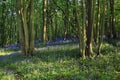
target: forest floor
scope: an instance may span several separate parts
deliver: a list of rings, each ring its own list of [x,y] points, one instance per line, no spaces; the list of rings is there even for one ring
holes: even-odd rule
[[[59,45],[49,45],[45,46],[37,45],[37,47],[35,49],[35,56],[32,57],[28,56],[30,57],[23,56],[19,49],[1,49],[0,52],[0,80],[120,80],[120,40],[111,40],[107,42],[105,42],[103,43],[101,51],[101,56],[96,58],[93,57],[92,59],[84,59],[86,60],[81,59],[79,54],[78,47],[79,47],[77,43],[66,43]],[[94,54],[95,55],[96,53],[96,47],[93,48]]]

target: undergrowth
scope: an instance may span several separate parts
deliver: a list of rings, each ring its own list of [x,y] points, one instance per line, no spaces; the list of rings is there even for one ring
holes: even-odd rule
[[[104,42],[101,52],[102,56],[96,58],[90,59],[86,59],[84,60],[80,58],[78,50],[78,46],[77,44],[73,45],[57,46],[52,47],[52,46],[43,49],[36,49],[35,56],[31,57],[27,57],[20,54],[10,57],[1,62],[0,63],[0,80],[8,80],[9,77],[9,80],[120,80],[120,50],[118,46],[115,46],[111,44],[105,43]],[[8,72],[11,71],[11,73]]]

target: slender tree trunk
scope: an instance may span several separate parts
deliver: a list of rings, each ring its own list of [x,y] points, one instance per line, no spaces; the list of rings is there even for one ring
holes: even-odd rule
[[[100,4],[100,0],[97,0],[97,19],[96,24],[96,28],[95,32],[96,30],[95,36],[96,34],[95,39],[95,41],[98,45],[99,33],[100,21],[100,9],[101,11]]]
[[[102,10],[100,17],[100,26],[99,31],[100,29],[99,33],[100,31],[99,36],[99,37],[98,50],[96,51],[98,51],[97,54],[98,55],[100,55],[100,52],[103,40],[104,31],[105,23],[105,17],[106,9],[105,4],[106,6],[106,0],[101,4],[103,5]]]
[[[93,24],[93,17],[92,13],[95,14],[91,11],[93,11],[92,8],[93,10],[92,5],[92,1],[94,0],[87,0],[87,5],[86,3],[87,7],[87,19],[86,32],[87,41],[86,42],[86,55],[89,57],[92,53],[92,38]]]
[[[22,0],[21,3],[22,7],[21,5],[21,15],[20,13],[21,17],[21,21],[22,23],[21,27],[23,31],[21,35],[22,35],[23,39],[22,37],[22,41],[24,45],[24,54],[27,55],[28,53],[29,45],[28,41],[29,39],[28,32],[27,21],[26,16],[27,18],[27,6],[26,2],[28,2],[26,0],[24,1]]]
[[[58,33],[57,34],[58,29],[57,31],[58,24],[57,17],[57,12],[55,12],[55,19],[54,17],[55,25],[55,29],[54,30],[55,34],[54,35],[56,40]]]
[[[34,8],[33,10],[34,6],[33,8],[34,4],[33,6],[34,3],[33,0],[28,1],[28,3],[26,0],[22,1],[24,0],[15,1],[17,2],[17,8],[18,12],[17,10],[18,16],[18,23],[19,21],[18,25],[20,30],[19,29],[20,33],[19,31],[20,39],[20,43],[22,52],[26,55],[33,55],[34,49],[34,20],[33,16],[34,10],[33,12]],[[28,14],[30,15],[27,15]]]
[[[74,13],[75,25],[73,26],[77,27],[78,31],[79,43],[79,51],[81,56],[85,59],[85,36],[86,38],[85,34],[85,30],[86,20],[85,22],[86,18],[85,13],[86,15],[85,10],[86,12],[85,6],[85,2],[86,1],[82,0],[83,9],[82,7],[83,12],[83,16],[82,20],[83,18],[83,23],[82,28],[79,23],[80,23],[80,18],[79,20],[80,15],[79,17],[78,4],[78,0],[74,0],[73,3],[75,7],[74,8]]]
[[[1,32],[2,36],[1,34],[1,40],[2,38],[0,45],[3,47],[6,43],[6,31],[5,33],[6,25],[6,13],[5,8],[6,10],[6,3],[5,5],[6,0],[2,0],[5,2],[3,3],[2,4],[2,15],[1,28],[2,31]]]
[[[118,36],[116,36],[115,28],[115,24],[114,11],[114,0],[110,0],[110,15],[111,13],[110,17],[110,21],[111,27],[112,31],[111,29],[112,38],[114,39]]]
[[[81,40],[80,40],[82,44],[81,45],[82,51],[82,55],[85,60],[86,57],[85,52],[86,40],[86,5],[85,7],[86,3],[85,5],[85,0],[82,0],[82,7],[83,15],[82,20],[83,18],[82,23],[82,29]],[[80,32],[79,31],[79,33],[80,33]]]
[[[110,0],[106,1],[106,5],[105,8],[106,6],[105,10],[106,8],[105,17],[105,36],[108,38],[110,38],[110,25],[109,21],[110,17],[109,7],[108,3],[110,2],[108,1]]]
[[[64,18],[64,27],[65,25],[64,30],[64,38],[65,40],[68,36],[69,38],[69,26],[70,28],[69,23],[69,0],[66,0],[65,12],[64,10],[65,13]]]
[[[47,0],[43,0],[43,43],[46,44],[47,40]]]
[[[34,52],[34,0],[30,0],[29,3],[29,9],[28,7],[29,11],[28,10],[29,14],[29,23],[28,21],[29,34],[28,33],[29,37],[29,51],[28,49],[29,52],[27,53],[31,53],[32,56]]]

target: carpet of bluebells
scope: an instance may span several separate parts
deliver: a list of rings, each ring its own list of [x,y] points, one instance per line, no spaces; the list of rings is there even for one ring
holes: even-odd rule
[[[3,54],[1,55],[0,56],[0,80],[120,80],[120,40],[110,40],[106,42],[103,43],[101,50],[101,56],[83,60],[84,59],[80,58],[78,47],[79,49],[79,47],[77,39],[76,38],[72,40],[70,39],[63,40],[65,39],[56,39],[56,41],[48,41],[46,45],[42,46],[42,44],[41,40],[36,41],[35,44],[35,55],[31,57],[32,56],[25,56],[19,51],[20,49],[19,44],[13,44],[5,46],[3,47],[5,48],[0,48],[0,54]],[[95,55],[97,51],[95,46],[93,49]]]

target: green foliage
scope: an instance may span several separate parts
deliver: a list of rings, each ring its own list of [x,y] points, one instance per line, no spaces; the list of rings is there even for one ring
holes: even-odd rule
[[[117,49],[116,50],[116,46],[115,48],[114,46],[109,44],[103,43],[102,50],[101,48],[101,53],[104,54],[115,53]]]
[[[112,52],[114,48],[115,49],[118,49],[114,47],[116,46],[110,46],[110,44],[104,43],[102,47],[102,51],[101,53],[105,54],[101,56],[93,59],[86,59],[84,60],[80,58],[78,50],[78,45],[67,45],[69,44],[58,46],[54,46],[39,48],[36,49],[35,56],[31,57],[26,57],[21,54],[9,58],[2,62],[0,62],[0,66],[3,68],[0,70],[8,69],[6,70],[10,70],[15,73],[13,73],[11,73],[10,77],[11,79],[15,77],[16,78],[15,74],[21,79],[34,80],[57,80],[75,80],[73,79],[80,80],[118,80],[120,79],[119,75],[120,77],[120,51],[119,49],[116,53]],[[2,74],[5,73],[1,71],[0,74],[0,76],[7,76],[7,74]],[[7,80],[8,77],[7,77],[3,80]],[[107,51],[103,50],[106,49]],[[110,50],[110,54],[109,52]]]
[[[11,72],[6,73],[6,71],[3,71],[1,68],[0,71],[0,80],[16,80],[14,76]]]

